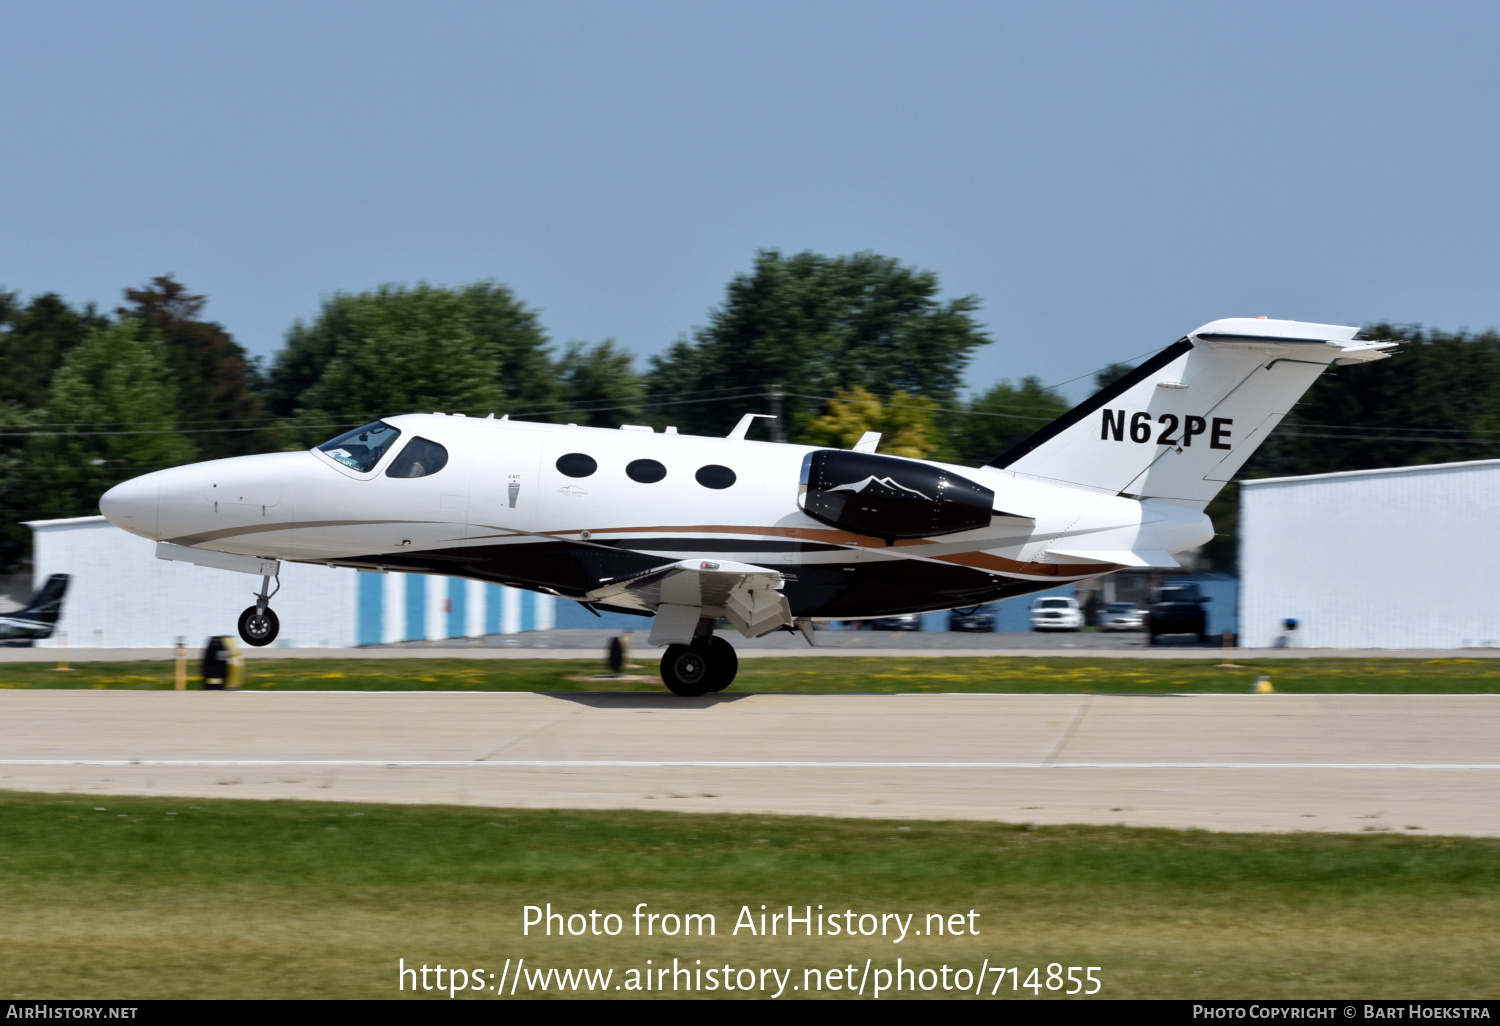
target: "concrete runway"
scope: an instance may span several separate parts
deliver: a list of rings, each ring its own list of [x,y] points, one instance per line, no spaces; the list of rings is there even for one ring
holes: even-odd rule
[[[1074,822],[1253,831],[1386,831],[1500,836],[1500,696],[1243,695],[1153,696],[930,695],[852,696],[730,694],[687,701],[663,694],[145,692],[0,690],[0,788],[85,793],[443,803],[515,807],[622,808],[1055,823]]]
[[[1500,648],[1434,649],[1374,649],[1366,650],[1285,648],[1225,650],[1217,641],[1198,645],[1191,636],[1170,636],[1152,647],[1142,634],[1089,632],[1067,633],[1001,633],[818,631],[818,647],[809,647],[801,637],[778,631],[758,639],[745,639],[732,632],[721,632],[734,646],[740,658],[858,657],[862,658],[1009,657],[1171,659],[1205,659],[1223,655],[1260,659],[1347,658],[1500,658]],[[603,629],[565,629],[338,649],[330,648],[241,648],[250,660],[313,659],[460,659],[471,660],[603,658],[610,641],[623,632]],[[5,663],[54,662],[65,656],[72,663],[107,661],[168,660],[174,657],[171,649],[79,648],[0,647],[0,674]],[[642,631],[633,633],[635,653],[653,661],[658,658]],[[201,659],[202,647],[189,648],[190,659]]]

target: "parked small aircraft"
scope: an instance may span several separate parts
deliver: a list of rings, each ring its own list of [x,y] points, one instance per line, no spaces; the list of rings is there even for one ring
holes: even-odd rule
[[[546,592],[597,609],[653,616],[650,643],[664,647],[661,677],[680,696],[723,690],[736,675],[736,652],[713,628],[722,616],[748,638],[790,629],[814,644],[813,623],[974,606],[1132,567],[1176,567],[1172,554],[1203,545],[1214,533],[1204,509],[1327,366],[1384,359],[1398,343],[1357,340],[1357,328],[1239,317],[1212,322],[1164,349],[1054,422],[978,468],[876,454],[879,436],[869,432],[851,451],[746,440],[751,413],[724,439],[630,426],[616,430],[439,414],[405,414],[371,422],[308,451],[224,459],[152,473],[118,485],[100,499],[103,515],[126,530],[158,541],[157,556],[260,575],[261,591],[239,619],[240,635],[252,645],[268,644],[280,628],[269,603],[280,560],[460,576]]]
[[[52,574],[45,584],[34,593],[29,603],[24,609],[8,614],[0,614],[0,643],[27,642],[51,637],[59,620],[70,578],[67,573]]]

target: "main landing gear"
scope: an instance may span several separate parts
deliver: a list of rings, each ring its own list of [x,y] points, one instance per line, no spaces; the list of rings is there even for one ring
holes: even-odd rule
[[[711,634],[695,637],[690,645],[675,644],[667,646],[660,663],[660,670],[663,681],[674,694],[684,697],[695,697],[724,690],[733,680],[737,672],[738,660],[733,646],[728,642]]]
[[[269,591],[271,577],[263,577],[262,588],[256,596],[256,603],[243,611],[238,620],[238,634],[248,645],[262,647],[273,642],[279,633],[279,618],[269,607],[269,599],[281,590],[278,575],[275,591]]]

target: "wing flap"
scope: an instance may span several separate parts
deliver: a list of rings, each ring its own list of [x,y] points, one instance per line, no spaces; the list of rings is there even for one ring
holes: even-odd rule
[[[764,567],[724,560],[684,559],[590,592],[587,601],[652,610],[656,615],[650,639],[652,645],[683,644],[692,641],[699,619],[726,617],[747,637],[756,637],[794,623],[788,602],[779,590],[784,583],[781,573]]]

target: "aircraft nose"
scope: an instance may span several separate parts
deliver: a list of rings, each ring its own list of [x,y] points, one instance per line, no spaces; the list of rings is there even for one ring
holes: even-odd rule
[[[100,512],[114,525],[132,533],[155,539],[159,507],[160,482],[158,474],[148,474],[118,484],[104,493],[99,502]]]

